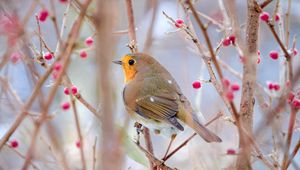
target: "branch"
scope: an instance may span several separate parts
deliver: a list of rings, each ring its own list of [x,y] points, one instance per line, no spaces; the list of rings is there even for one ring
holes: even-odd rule
[[[132,1],[130,0],[126,0],[126,5],[128,20],[128,32],[130,40],[129,48],[131,49],[131,52],[137,52],[138,50],[136,43],[137,43],[135,31],[135,26],[133,10],[132,5]]]
[[[245,136],[245,132],[252,135],[253,121],[254,95],[256,87],[257,55],[258,38],[259,18],[259,12],[256,11],[256,0],[248,0],[248,7],[246,37],[246,49],[245,47],[246,53],[246,60],[244,63],[243,68],[242,93],[240,107],[240,111],[239,115],[240,123],[241,128],[246,131],[240,131],[239,143],[239,147],[241,150],[241,154],[237,157],[236,168],[241,169],[247,170],[248,169],[252,169],[251,164],[251,147],[249,147],[247,136]]]
[[[70,95],[71,105],[72,107],[75,120],[77,134],[79,139],[80,145],[80,153],[82,164],[82,169],[85,170],[86,170],[86,163],[84,153],[84,146],[83,139],[81,131],[79,119],[77,110],[75,100],[74,100],[72,95]]]
[[[216,68],[218,74],[221,80],[223,79],[223,75],[220,67],[216,59],[216,58],[212,44],[207,32],[207,29],[202,22],[199,17],[196,10],[195,9],[190,0],[187,0],[187,4],[188,4],[192,12],[194,17],[195,17],[196,21],[198,24],[201,30],[203,35],[204,35],[205,40],[208,47],[211,58]]]
[[[291,113],[289,122],[288,127],[287,137],[284,151],[284,156],[282,162],[282,170],[288,169],[287,168],[287,166],[290,159],[289,156],[289,152],[292,140],[294,129],[296,119],[296,115],[298,110],[294,108],[291,108]]]
[[[163,159],[164,163],[166,161],[178,151],[186,145],[193,137],[197,135],[197,133],[194,133],[181,144],[170,153]],[[223,112],[220,112],[209,121],[204,125],[207,126],[214,122],[214,121],[218,119],[224,115]]]

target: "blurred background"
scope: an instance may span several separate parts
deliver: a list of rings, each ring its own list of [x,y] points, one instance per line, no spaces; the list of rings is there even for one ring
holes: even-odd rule
[[[133,0],[133,9],[136,27],[137,44],[140,51],[147,52],[160,62],[171,73],[205,123],[220,112],[224,112],[224,116],[207,127],[215,132],[222,138],[223,142],[216,144],[208,144],[198,136],[194,138],[183,148],[166,162],[168,166],[180,169],[227,169],[234,161],[237,155],[228,155],[226,150],[231,149],[238,151],[238,135],[236,127],[226,119],[230,114],[213,86],[209,83],[202,83],[201,89],[193,89],[192,82],[199,80],[209,80],[209,76],[195,45],[183,31],[175,27],[162,13],[163,11],[173,18],[186,20],[185,14],[179,2],[174,0]],[[86,47],[84,43],[87,37],[93,37],[96,41],[94,28],[91,22],[86,19],[83,23],[67,72],[70,79],[77,87],[81,95],[95,108],[101,110],[101,105],[98,101],[97,91],[95,50],[97,46]],[[123,135],[121,150],[124,154],[124,159],[123,169],[148,169],[148,161],[145,155],[134,144],[136,133],[132,120],[128,123],[128,116],[123,106],[122,95],[124,78],[122,70],[119,66],[111,64],[112,73],[111,80],[114,94],[113,99],[113,113],[115,117],[115,126]],[[75,121],[71,109],[66,111],[61,109],[60,104],[71,99],[64,94],[64,86],[59,88],[48,114],[52,117],[50,121],[54,128],[54,132],[58,137],[58,142],[61,147],[71,169],[82,169]],[[279,94],[267,90],[267,82],[281,82],[283,55],[280,56],[280,61],[274,61],[268,56],[271,50],[281,50],[265,23],[260,24],[259,49],[261,53],[261,61],[258,65],[257,80],[265,89],[272,98],[263,97],[270,103],[275,101]],[[24,157],[30,144],[34,125],[33,120],[35,116],[28,116],[8,141],[17,140],[19,145],[15,149],[5,145],[0,152],[0,170],[20,169],[24,162]],[[26,61],[21,59],[16,62],[9,62],[1,68],[0,73],[1,77],[5,78],[22,103],[26,102],[30,96],[35,85],[30,76]],[[99,149],[101,141],[101,122],[84,106],[78,101],[77,106],[84,146],[83,146],[88,169],[92,169],[94,142]],[[35,48],[39,51],[39,37],[34,34],[38,27],[34,14],[38,14],[42,8],[50,8],[51,0],[41,0],[33,12],[24,28],[26,32],[27,43],[21,42],[11,45],[8,41],[8,34],[0,31],[0,56],[4,56],[7,50],[24,54],[24,45],[29,45],[31,50]],[[221,9],[229,3],[235,2],[239,23],[244,34],[247,12],[247,1],[213,0],[197,0],[194,2],[197,10],[222,24],[224,18]],[[43,126],[37,139],[36,148],[32,162],[40,169],[57,169],[57,153],[51,149],[52,145],[48,135],[47,129]],[[4,135],[20,112],[20,105],[13,96],[6,92],[3,82],[0,89],[0,139]],[[33,1],[29,0],[24,1],[16,0],[7,1],[1,0],[1,25],[7,13],[16,16],[21,22],[31,7]],[[72,25],[78,14],[77,10],[67,3],[62,3],[58,0],[53,0],[56,12],[57,24],[61,26],[64,12],[69,8],[66,18],[66,29],[63,37],[65,40]],[[219,48],[218,57],[239,73],[242,73],[242,65],[240,57],[233,46]],[[116,17],[111,18],[116,26],[115,31],[126,30],[128,26],[125,0],[120,0],[115,3]],[[114,37],[116,42],[113,55],[110,60],[117,60],[131,51],[126,46],[129,42],[128,34],[115,33]],[[257,142],[266,156],[271,159],[275,152],[284,152],[280,150],[274,151],[272,136],[272,128],[267,127],[262,136]],[[48,19],[40,24],[41,32],[50,49],[56,49],[57,41],[54,24]],[[291,8],[290,25],[290,37],[300,34],[300,1],[293,0]],[[154,153],[157,158],[163,157],[169,141],[166,137],[154,134],[151,130]],[[229,35],[230,29],[222,29],[211,23],[208,30],[213,46],[217,47],[224,37]],[[180,144],[194,132],[187,127],[184,132],[178,135],[172,147],[174,148]],[[286,134],[289,117],[289,112],[283,112],[280,119],[281,125],[277,130]],[[256,102],[254,114],[254,128],[264,115],[264,113]],[[299,113],[293,138],[291,146],[295,146],[300,137]],[[54,81],[51,75],[42,88],[43,94],[47,96]],[[242,86],[241,81],[228,70],[223,69],[224,76]],[[260,160],[253,158],[253,169],[267,169]],[[34,114],[39,115],[41,109],[37,100],[29,110]],[[198,26],[192,18],[197,35],[202,43],[204,43],[202,34]],[[272,14],[275,7],[275,1],[263,10]],[[234,100],[239,110],[240,94],[241,90],[236,92]],[[300,60],[298,55],[293,58],[294,69],[299,67]],[[288,3],[282,0],[281,4],[283,15],[286,11]],[[96,8],[96,2],[92,2],[88,10],[91,14]],[[46,70],[35,62],[35,65],[41,75]],[[87,57],[83,58],[79,55],[82,50],[87,51]],[[151,37],[150,45],[145,45],[145,41],[149,38],[149,33]],[[299,164],[300,157],[297,153],[295,160]],[[25,54],[31,54],[30,58],[35,58],[33,51]],[[289,169],[297,169],[297,165],[291,165]],[[104,155],[96,154],[98,160]],[[209,22],[204,17],[203,22]],[[291,45],[294,38],[290,38]],[[295,48],[300,49],[298,43]],[[278,23],[275,26],[278,31]],[[280,146],[281,141],[277,141]],[[277,159],[282,160],[281,156]]]

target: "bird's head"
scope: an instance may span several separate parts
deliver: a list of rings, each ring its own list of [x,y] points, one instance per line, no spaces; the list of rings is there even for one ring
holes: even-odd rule
[[[116,64],[118,64],[122,66],[124,72],[125,78],[125,83],[127,83],[135,78],[136,74],[138,73],[151,72],[154,68],[155,70],[155,65],[159,65],[157,61],[152,57],[146,54],[142,53],[132,53],[124,56],[118,61],[112,61]]]

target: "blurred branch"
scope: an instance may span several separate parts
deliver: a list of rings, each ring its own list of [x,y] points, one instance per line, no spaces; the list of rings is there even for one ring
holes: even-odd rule
[[[99,151],[99,155],[101,155],[98,169],[109,170],[117,170],[122,168],[123,153],[121,149],[121,135],[115,125],[117,123],[116,120],[114,111],[115,105],[113,98],[112,71],[111,67],[112,63],[112,58],[115,53],[116,41],[112,34],[112,30],[114,30],[116,23],[112,20],[116,20],[117,14],[117,8],[116,1],[96,0],[96,13],[94,18],[96,31],[97,32],[96,45],[97,46],[95,55],[96,63],[96,73],[95,73],[97,92],[97,96],[98,102],[101,102],[101,114],[98,110],[98,116],[103,113],[103,115],[101,118],[101,131],[99,134],[101,141],[101,145]]]
[[[92,157],[93,161],[92,166],[92,170],[95,170],[96,162],[96,150],[97,142],[97,138],[95,135],[95,138],[93,148],[93,159]]]
[[[62,38],[60,34],[60,32],[58,26],[56,14],[55,6],[54,2],[55,4],[54,0],[50,0],[51,16],[50,15],[51,19],[51,20],[53,23],[54,28],[56,35],[56,36],[60,44],[62,44]]]
[[[151,0],[152,14],[152,19],[151,17],[150,25],[147,32],[147,36],[145,41],[144,46],[143,52],[148,52],[153,42],[153,30],[155,26],[156,20],[156,16],[157,12],[158,4],[157,0]]]

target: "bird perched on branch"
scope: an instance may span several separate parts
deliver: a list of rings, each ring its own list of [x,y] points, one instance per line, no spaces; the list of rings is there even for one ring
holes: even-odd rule
[[[183,123],[192,128],[207,142],[221,142],[222,140],[216,135],[201,124],[198,119],[187,98],[183,95],[179,86],[169,72],[157,61],[152,57],[143,53],[132,53],[126,55],[119,61],[114,61],[114,63],[121,65],[123,69],[125,77],[125,86],[123,92],[123,98],[126,109],[130,115],[136,119],[136,121],[148,127],[153,129],[157,132],[163,132],[172,135],[171,142],[174,140],[178,131],[184,131]]]

